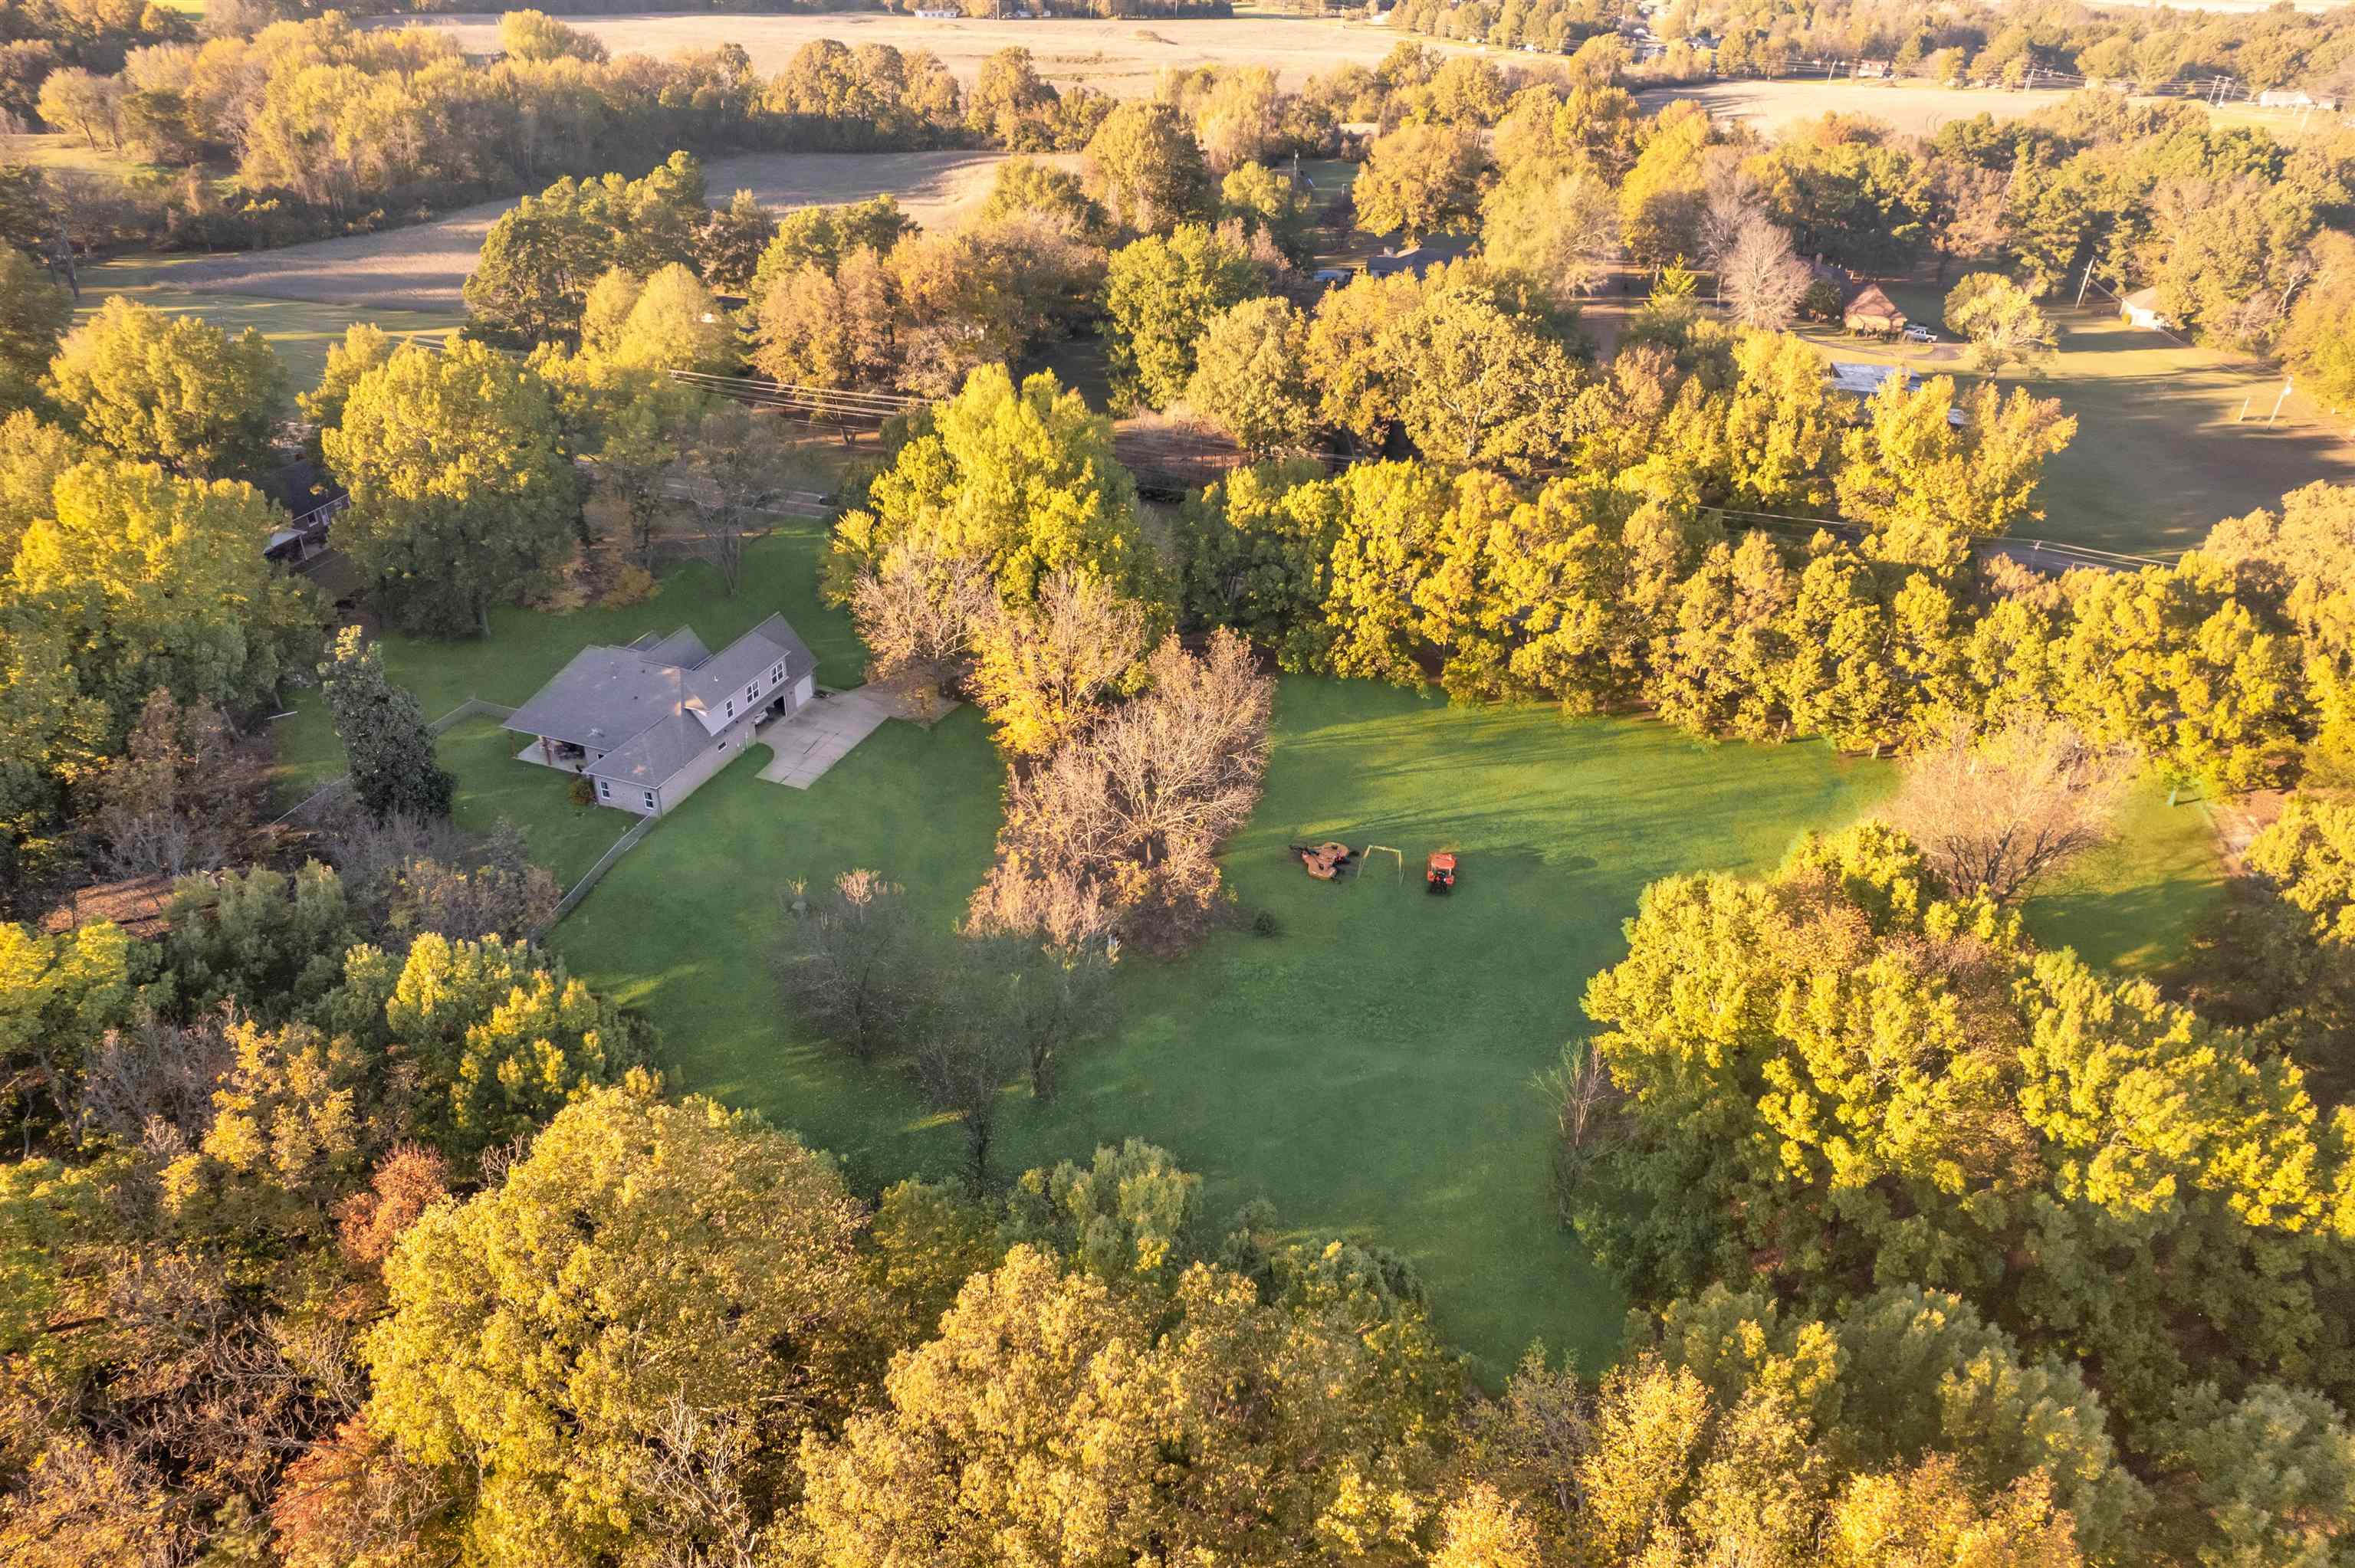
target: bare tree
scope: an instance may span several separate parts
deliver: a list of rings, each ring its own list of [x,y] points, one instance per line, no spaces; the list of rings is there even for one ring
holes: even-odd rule
[[[1737,322],[1745,326],[1765,330],[1780,330],[1789,324],[1812,281],[1807,267],[1794,255],[1787,233],[1762,217],[1753,217],[1743,223],[1721,267],[1721,287]]]
[[[1720,277],[1721,294],[1723,274],[1744,230],[1765,218],[1764,198],[1756,180],[1737,159],[1727,159],[1710,167],[1705,177],[1705,199],[1698,228],[1700,259]]]
[[[1028,1058],[1033,1098],[1052,1098],[1061,1058],[1075,1045],[1110,1033],[1117,1012],[1112,976],[1115,949],[1113,917],[1097,889],[1066,874],[1004,883],[977,895],[965,931],[977,960],[1008,975],[1012,987],[1009,1019]],[[1004,907],[995,899],[1010,896],[1018,902]]]
[[[190,1147],[199,1142],[213,1120],[215,1086],[236,1054],[223,1026],[235,1015],[228,1013],[204,1016],[183,1027],[151,1018],[106,1034],[91,1052],[78,1079],[73,1114],[84,1134],[107,1133],[129,1145],[138,1143],[156,1123],[173,1129],[180,1144]]]
[[[2134,774],[2135,757],[2126,748],[2096,746],[2062,722],[2040,715],[2017,718],[1999,730],[1984,735],[1959,718],[1908,762],[1903,787],[1887,812],[1889,820],[1913,839],[1942,882],[1958,895],[1982,890],[1999,903],[2015,902],[2039,881],[2070,860],[2108,841],[2118,804]]]
[[[737,1411],[699,1409],[675,1393],[660,1412],[646,1436],[645,1457],[637,1484],[662,1522],[651,1534],[660,1542],[655,1561],[662,1568],[752,1568],[759,1560],[763,1524],[749,1493],[757,1480],[761,1443],[755,1421]]]
[[[1130,932],[1170,938],[1199,924],[1212,910],[1220,879],[1214,852],[1247,818],[1258,798],[1265,765],[1273,683],[1257,670],[1242,639],[1220,630],[1201,655],[1190,654],[1171,638],[1147,662],[1147,688],[1010,784],[998,863],[974,899],[973,916],[1007,928],[1079,898],[1099,899]]]
[[[1581,1039],[1566,1044],[1557,1065],[1537,1075],[1536,1086],[1550,1103],[1555,1117],[1555,1137],[1550,1163],[1557,1209],[1565,1225],[1571,1223],[1578,1205],[1589,1196],[1594,1161],[1607,1150],[1622,1096],[1601,1056],[1590,1040]]]
[[[774,967],[783,991],[811,1024],[862,1062],[908,1041],[930,998],[930,972],[922,942],[900,888],[870,871],[854,869],[837,879],[833,897],[813,906],[797,883],[789,908],[787,927]]]
[[[334,819],[322,831],[326,858],[335,865],[352,904],[380,942],[400,946],[427,932],[470,941],[493,934],[514,938],[529,936],[551,919],[561,893],[551,873],[531,862],[520,831],[504,820],[486,836],[471,835],[447,820],[394,811],[380,822],[355,808]]]
[[[995,592],[980,562],[944,545],[932,535],[918,533],[892,546],[879,567],[863,570],[852,584],[850,610],[869,653],[868,680],[898,690],[928,718],[940,699],[963,680],[977,628],[998,609]]]
[[[681,488],[696,511],[698,524],[694,548],[719,572],[725,592],[732,596],[741,581],[745,545],[761,528],[762,517],[793,486],[800,467],[773,445],[773,432],[761,428],[746,408],[727,403],[708,413],[692,434],[677,471]]]
[[[1028,1054],[1015,1000],[1015,980],[969,952],[943,991],[943,1001],[912,1044],[911,1054],[916,1080],[926,1098],[937,1110],[957,1117],[966,1134],[969,1179],[977,1190],[988,1182],[990,1156],[1007,1086],[1026,1070]]]
[[[100,861],[117,876],[179,875],[241,863],[252,836],[261,793],[261,770],[253,759],[237,751],[220,713],[202,702],[183,706],[160,687],[149,695],[122,755],[101,774],[93,827],[101,843]]]

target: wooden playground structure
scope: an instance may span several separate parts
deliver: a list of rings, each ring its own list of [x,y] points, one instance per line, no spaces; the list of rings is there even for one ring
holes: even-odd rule
[[[1402,852],[1391,846],[1371,842],[1358,850],[1341,842],[1328,841],[1317,843],[1294,843],[1288,847],[1312,878],[1330,882],[1353,882],[1362,876],[1367,861],[1375,856],[1387,853],[1393,859],[1396,881],[1403,883],[1404,859]],[[1425,890],[1429,893],[1441,895],[1453,891],[1456,878],[1457,853],[1451,850],[1434,851],[1427,857]]]

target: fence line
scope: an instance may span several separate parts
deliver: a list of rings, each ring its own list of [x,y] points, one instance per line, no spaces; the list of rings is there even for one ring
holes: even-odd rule
[[[517,710],[514,706],[493,703],[472,696],[428,726],[429,734],[437,736],[466,718],[479,715],[487,715],[503,720],[511,716]]]
[[[347,772],[333,779],[265,825],[272,827],[282,824],[330,795],[347,788],[351,782]]]
[[[646,815],[624,832],[563,896],[547,922],[530,936],[535,943],[570,913],[623,854],[647,835],[662,819],[656,815]]]
[[[504,719],[517,711],[514,707],[471,696],[448,713],[427,725],[428,734],[436,737],[465,718],[477,714],[485,714]],[[346,772],[332,779],[266,825],[276,826],[284,823],[336,792],[348,788],[351,782],[350,774]]]

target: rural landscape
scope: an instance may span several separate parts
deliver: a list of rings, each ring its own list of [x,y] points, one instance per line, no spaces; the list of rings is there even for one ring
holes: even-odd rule
[[[862,1568],[946,1564],[1540,1568],[2315,1568],[2355,1561],[2355,16],[2339,7],[2105,7],[2062,0],[1406,0],[1254,12],[1218,0],[975,0],[936,7],[491,14],[259,0],[0,0],[0,1564],[30,1568]]]

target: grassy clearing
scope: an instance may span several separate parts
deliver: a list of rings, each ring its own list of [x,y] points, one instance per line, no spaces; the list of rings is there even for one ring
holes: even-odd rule
[[[1074,1061],[1059,1100],[1011,1104],[1002,1168],[1013,1171],[1134,1134],[1162,1143],[1209,1178],[1220,1203],[1265,1196],[1305,1232],[1364,1235],[1408,1253],[1431,1278],[1447,1334],[1501,1365],[1534,1336],[1596,1359],[1614,1343],[1623,1302],[1553,1225],[1546,1192],[1547,1110],[1529,1081],[1582,1027],[1577,1002],[1586,977],[1621,951],[1620,926],[1644,883],[1678,869],[1770,863],[1800,829],[1848,821],[1884,787],[1885,767],[1837,760],[1821,746],[1720,749],[1640,721],[1563,721],[1543,710],[1464,711],[1419,694],[1359,683],[1286,680],[1266,801],[1225,858],[1241,905],[1274,915],[1280,935],[1221,934],[1199,955],[1177,963],[1126,962],[1122,1033]],[[930,1117],[893,1073],[844,1064],[781,1012],[765,970],[783,886],[870,864],[900,882],[944,932],[988,863],[999,771],[977,715],[966,709],[928,732],[890,725],[804,795],[759,782],[757,753],[707,787],[604,881],[557,937],[574,969],[655,1017],[678,1083],[758,1107],[844,1156],[863,1182],[957,1167],[962,1134]],[[1384,862],[1345,887],[1313,883],[1284,851],[1294,839],[1327,837],[1396,844],[1409,862],[1403,880]],[[1464,853],[1463,888],[1444,902],[1421,892],[1422,856],[1443,845]]]
[[[118,294],[170,313],[193,314],[232,333],[257,326],[280,355],[296,391],[314,387],[324,370],[327,349],[356,322],[371,322],[395,336],[441,339],[464,323],[464,314],[453,312],[420,312],[334,305],[290,300],[195,291],[176,285],[176,277],[202,258],[172,257],[114,262],[83,270],[77,321],[94,313],[108,297]]]
[[[1359,1234],[1406,1252],[1432,1281],[1444,1332],[1501,1367],[1537,1336],[1596,1363],[1615,1345],[1622,1300],[1550,1218],[1546,1108],[1530,1080],[1585,1023],[1578,1005],[1587,977],[1622,953],[1621,926],[1646,882],[1682,870],[1771,864],[1799,831],[1850,821],[1890,787],[1889,765],[1836,758],[1823,746],[1711,747],[1646,721],[1561,719],[1544,709],[1466,710],[1387,687],[1288,677],[1281,686],[1267,799],[1224,859],[1241,908],[1275,916],[1273,939],[1235,929],[1181,962],[1124,961],[1123,1029],[1071,1063],[1062,1097],[1043,1106],[1011,1089],[999,1169],[1014,1171],[1133,1135],[1161,1141],[1209,1179],[1217,1206],[1265,1195],[1304,1233]],[[552,938],[578,974],[645,1011],[660,1030],[675,1085],[757,1108],[840,1155],[861,1187],[958,1168],[963,1135],[931,1116],[891,1068],[857,1069],[798,1029],[778,1002],[766,967],[786,885],[869,865],[902,883],[935,930],[949,932],[989,863],[1002,774],[979,715],[967,706],[930,730],[888,724],[806,793],[760,781],[760,747],[701,789],[617,867]],[[470,695],[517,703],[582,645],[687,621],[717,641],[781,608],[813,643],[826,683],[856,681],[859,650],[845,619],[817,603],[813,578],[823,532],[812,524],[756,545],[742,593],[726,599],[706,567],[676,568],[653,603],[620,611],[498,612],[489,641],[385,641],[388,667],[438,715]],[[2128,814],[2124,840],[2030,912],[2039,937],[2130,969],[2158,968],[2217,884],[2201,813],[2145,795]],[[466,826],[517,821],[538,855],[570,882],[629,824],[623,813],[571,808],[561,776],[514,760],[511,736],[477,719],[442,737]],[[1384,861],[1340,888],[1310,881],[1284,849],[1291,841],[1330,838],[1398,846],[1406,875]],[[280,730],[290,789],[336,771],[342,758],[313,694]],[[1463,854],[1463,886],[1447,901],[1420,892],[1422,856],[1444,846]]]
[[[104,175],[128,178],[138,175],[170,175],[180,172],[134,159],[119,151],[89,145],[79,134],[59,132],[0,134],[0,164],[21,164],[55,171]]]
[[[2264,418],[2282,386],[2278,375],[2256,364],[2130,327],[2110,309],[2057,309],[2062,331],[2060,351],[2041,375],[2001,379],[2057,399],[2080,423],[2070,447],[2048,464],[2041,495],[2047,518],[2017,532],[2080,546],[2125,552],[2175,552],[2196,545],[2217,520],[2277,503],[2282,493],[2312,482],[2355,482],[2355,446],[2318,407],[2294,393],[2270,428]],[[1809,332],[1809,338],[1836,358],[1904,364],[1924,374],[1952,374],[1970,381],[1951,344],[1934,350],[1895,348],[1832,333]],[[1942,327],[1943,293],[1929,285],[1891,285],[1887,291],[1915,319]]]
[[[2030,932],[2044,946],[2072,946],[2089,962],[2131,975],[2162,980],[2174,971],[2187,952],[2190,935],[2225,896],[2226,876],[2213,824],[2202,802],[2189,789],[2171,806],[2166,788],[2147,779],[2137,787],[2120,813],[2115,842],[2072,868],[2029,905],[2025,913]]]
[[[2057,90],[1950,89],[1919,79],[1735,79],[1644,90],[1636,96],[1649,111],[1683,99],[1703,103],[1713,116],[1741,120],[1770,137],[1797,122],[1832,113],[1868,116],[1906,134],[1933,135],[1945,123],[1987,114],[2000,120],[2022,116],[2058,104],[2070,94]]]

